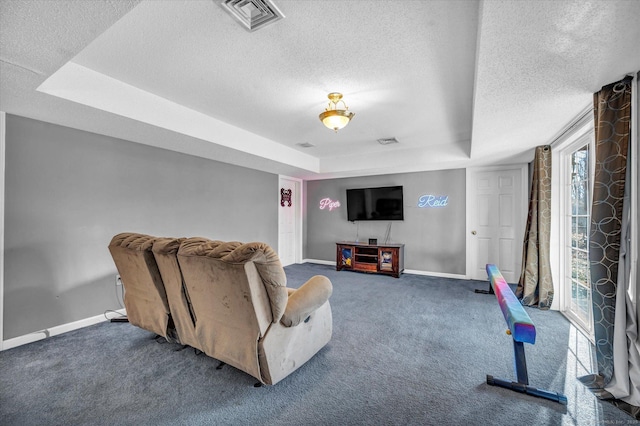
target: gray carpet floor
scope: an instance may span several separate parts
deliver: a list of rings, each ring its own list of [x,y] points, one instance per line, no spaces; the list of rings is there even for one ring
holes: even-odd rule
[[[636,420],[609,404],[596,399],[576,378],[593,370],[590,343],[557,312],[527,308],[538,332],[536,345],[525,345],[531,386],[566,394],[569,403],[564,405],[485,384],[486,374],[514,381],[512,339],[505,334],[506,327],[494,295],[474,294],[474,288],[488,288],[488,283],[403,274],[400,279],[335,270],[330,266],[303,264],[286,267],[290,287],[297,287],[314,274],[327,275],[335,287],[331,299],[334,329],[332,341],[311,360],[277,385],[254,388],[255,379],[228,365],[217,371],[218,361],[190,350],[176,351],[178,345],[156,342],[151,334],[129,324],[105,322],[0,353],[0,425],[448,425],[586,425],[637,424]]]

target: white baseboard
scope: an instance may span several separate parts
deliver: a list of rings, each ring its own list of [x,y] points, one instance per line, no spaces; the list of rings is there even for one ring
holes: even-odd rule
[[[429,276],[445,278],[449,278],[465,280],[470,279],[466,275],[454,274],[449,273],[431,272],[427,271],[415,270],[405,269],[403,273],[411,274]]]
[[[461,279],[465,280],[469,278],[465,275],[456,274],[433,272],[417,270],[404,269],[403,273],[419,275],[431,276],[445,278]],[[337,265],[335,261],[330,261],[315,259],[303,259],[302,263],[311,263],[333,266]]]
[[[329,261],[316,259],[303,259],[302,263],[310,263],[326,265],[335,266],[337,262],[333,261]]]
[[[51,328],[38,331],[6,340],[2,342],[2,351],[23,345],[71,331],[106,321],[112,317],[107,318],[104,314],[92,317],[57,326]],[[113,314],[116,313],[126,315],[126,309],[119,309],[121,310],[108,311]]]

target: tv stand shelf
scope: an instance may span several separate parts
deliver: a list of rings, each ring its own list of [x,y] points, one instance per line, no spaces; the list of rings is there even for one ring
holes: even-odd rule
[[[336,243],[336,270],[339,271],[344,269],[349,270],[390,275],[398,278],[404,269],[404,244],[380,244],[374,245],[363,243],[343,241]]]

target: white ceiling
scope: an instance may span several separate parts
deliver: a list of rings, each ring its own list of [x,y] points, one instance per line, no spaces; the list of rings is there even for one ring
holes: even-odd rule
[[[79,2],[74,0],[0,0],[0,111],[257,169],[306,179],[404,172],[530,161],[535,146],[547,143],[592,102],[592,94],[602,86],[640,69],[640,0],[567,1],[328,1],[273,0],[286,17],[253,33],[246,30],[214,0],[158,1],[112,0]],[[341,91],[349,108],[357,114],[351,123],[337,134],[325,128],[317,117],[327,104],[326,94]],[[375,139],[396,137],[400,144],[381,146]],[[297,143],[310,143],[316,146],[302,149]]]

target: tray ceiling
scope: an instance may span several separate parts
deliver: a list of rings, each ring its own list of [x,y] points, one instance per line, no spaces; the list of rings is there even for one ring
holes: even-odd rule
[[[250,32],[213,0],[85,2],[55,1],[1,2],[0,33],[0,110],[88,131],[276,173],[310,179],[453,168],[531,161],[534,146],[549,143],[569,122],[590,104],[593,91],[640,68],[640,2],[508,1],[273,1],[286,17]],[[357,115],[347,127],[335,133],[323,127],[317,115],[325,109],[327,92],[341,91],[347,104]],[[381,145],[377,140],[395,138],[399,143]]]

